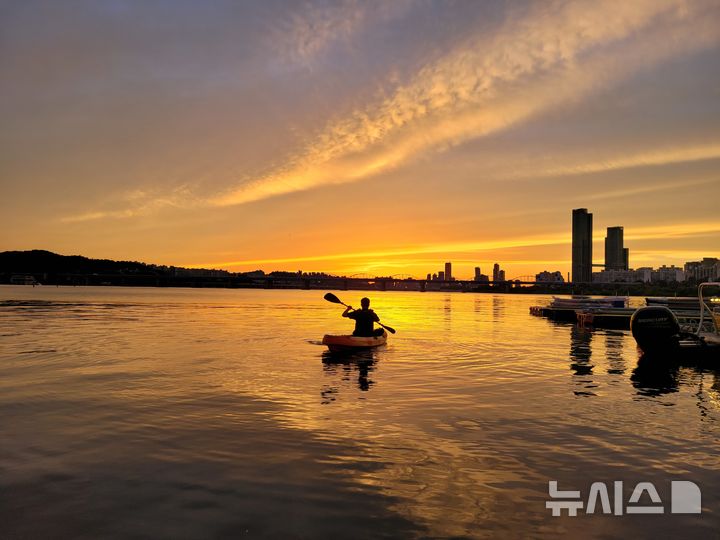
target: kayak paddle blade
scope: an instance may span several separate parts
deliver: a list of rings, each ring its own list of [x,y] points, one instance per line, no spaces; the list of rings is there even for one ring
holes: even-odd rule
[[[337,296],[336,296],[332,293],[327,293],[324,295],[324,299],[328,301],[333,303],[342,304],[342,303]]]

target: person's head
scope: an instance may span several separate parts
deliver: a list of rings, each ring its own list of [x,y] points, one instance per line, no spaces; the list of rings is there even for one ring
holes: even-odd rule
[[[365,297],[361,299],[361,305],[362,309],[368,309],[370,304],[370,302],[369,298]]]

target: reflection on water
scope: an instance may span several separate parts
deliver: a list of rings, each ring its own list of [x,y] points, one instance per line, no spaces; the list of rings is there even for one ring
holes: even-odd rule
[[[323,374],[333,383],[325,384],[321,390],[322,404],[328,404],[335,400],[335,395],[339,392],[342,385],[354,379],[360,391],[368,391],[374,383],[369,376],[374,370],[375,357],[377,352],[372,350],[354,352],[336,353],[328,351],[322,352]]]
[[[660,359],[647,356],[642,356],[638,361],[636,366],[633,370],[631,380],[639,395],[648,396],[657,396],[678,391],[678,384],[679,366],[676,364],[668,363]]]
[[[592,339],[592,331],[574,325],[570,327],[570,358],[571,362],[570,366],[574,373],[574,380],[578,388],[574,393],[579,396],[595,396],[593,389],[598,387],[593,382],[592,376],[594,367],[590,360],[592,353],[591,343]]]
[[[503,317],[504,305],[504,297],[501,295],[492,295],[492,313],[493,321],[496,322]]]
[[[605,344],[607,360],[608,364],[607,373],[613,375],[621,375],[625,373],[626,365],[623,353],[623,345],[626,335],[624,332],[616,330],[609,330],[605,332]]]
[[[639,362],[636,346],[628,332],[584,329],[529,316],[527,307],[547,300],[538,296],[391,292],[371,294],[373,308],[397,331],[381,349],[347,356],[330,355],[318,342],[324,333],[346,333],[349,323],[315,291],[0,287],[0,495],[0,521],[4,536],[36,538],[213,537],[471,538],[492,537],[711,537],[720,527],[715,495],[720,492],[720,385],[717,372]],[[594,481],[652,482],[661,488],[672,478],[698,483],[707,502],[702,515],[552,517],[546,507],[548,481],[557,480],[561,489],[586,490]],[[346,292],[343,299],[353,305],[366,293]]]

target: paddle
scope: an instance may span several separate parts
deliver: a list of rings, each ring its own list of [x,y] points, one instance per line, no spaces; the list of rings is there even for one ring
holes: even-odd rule
[[[340,304],[346,307],[351,307],[341,301],[337,296],[332,293],[327,293],[324,295],[324,299],[330,302]],[[396,333],[395,329],[378,322],[377,324],[384,328],[392,334]]]

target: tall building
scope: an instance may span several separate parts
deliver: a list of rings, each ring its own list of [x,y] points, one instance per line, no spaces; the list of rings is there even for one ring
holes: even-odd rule
[[[500,281],[499,277],[500,267],[498,263],[495,263],[493,267],[493,281]]]
[[[474,281],[479,282],[486,282],[490,281],[488,276],[481,273],[481,271],[480,267],[475,267],[475,272]]]
[[[446,262],[445,265],[445,278],[448,282],[452,280],[452,266],[451,262]]]
[[[607,235],[605,239],[605,270],[629,270],[629,251],[624,246],[624,230],[622,226],[607,227]]]
[[[445,281],[446,279],[446,277],[444,271],[439,271],[438,274],[438,281]]]
[[[592,278],[592,215],[584,208],[572,210],[572,282],[591,282]]]

